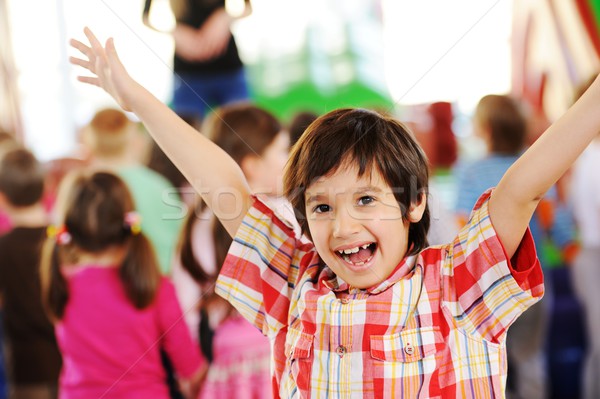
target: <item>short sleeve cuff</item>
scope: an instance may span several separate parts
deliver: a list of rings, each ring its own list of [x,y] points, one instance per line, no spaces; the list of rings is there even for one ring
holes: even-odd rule
[[[524,290],[531,290],[532,297],[541,297],[543,294],[543,275],[540,263],[537,255],[534,241],[530,230],[528,227],[514,255],[510,260],[508,264],[511,274],[519,286]]]

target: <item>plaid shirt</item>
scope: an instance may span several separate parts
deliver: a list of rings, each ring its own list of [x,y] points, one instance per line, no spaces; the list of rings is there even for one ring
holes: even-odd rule
[[[405,258],[385,281],[369,289],[357,289],[349,286],[323,265],[312,244],[298,240],[288,225],[257,199],[240,227],[218,280],[217,291],[272,340],[274,391],[283,398],[504,398],[507,365],[505,340],[507,329],[515,319],[543,295],[543,278],[530,233],[526,234],[516,254],[509,261],[490,221],[487,205],[490,193],[486,192],[475,205],[470,220],[450,245],[427,248],[416,256]]]

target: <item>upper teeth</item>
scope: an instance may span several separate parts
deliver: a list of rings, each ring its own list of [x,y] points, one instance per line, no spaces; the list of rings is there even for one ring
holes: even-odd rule
[[[361,248],[364,249],[368,248],[370,244],[365,244],[365,245],[358,247],[346,249],[338,251],[341,254],[348,254],[357,253]]]

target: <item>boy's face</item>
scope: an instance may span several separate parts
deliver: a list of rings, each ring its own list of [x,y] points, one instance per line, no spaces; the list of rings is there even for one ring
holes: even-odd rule
[[[376,170],[359,178],[357,167],[342,167],[334,174],[321,178],[310,186],[306,192],[306,213],[313,242],[321,258],[337,275],[353,287],[368,288],[378,284],[387,278],[405,256],[407,249],[409,222],[419,222],[425,209],[425,200],[411,207],[407,216],[408,220],[403,220],[401,210],[391,189]]]

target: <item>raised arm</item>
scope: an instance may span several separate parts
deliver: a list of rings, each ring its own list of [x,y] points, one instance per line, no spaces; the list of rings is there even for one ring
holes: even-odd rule
[[[84,58],[71,57],[69,61],[90,71],[94,76],[79,76],[77,80],[100,87],[113,97],[124,110],[133,112],[138,116],[157,143],[178,168],[220,220],[231,236],[235,234],[250,204],[250,197],[248,185],[240,168],[232,158],[211,141],[185,122],[169,108],[133,79],[128,74],[118,57],[113,40],[109,39],[104,47],[87,27],[84,31],[89,41],[89,46],[77,40],[71,40],[71,45],[83,54]]]
[[[494,191],[489,204],[491,220],[509,256],[515,253],[533,213],[539,201],[550,187],[562,176],[588,145],[600,132],[600,78],[597,77],[591,86],[569,110],[547,129],[541,137],[518,159],[505,174]]]

